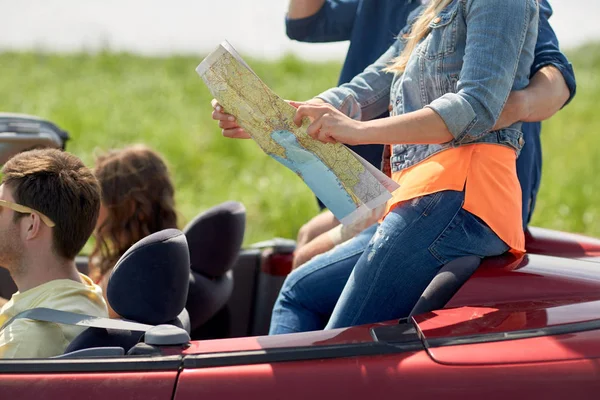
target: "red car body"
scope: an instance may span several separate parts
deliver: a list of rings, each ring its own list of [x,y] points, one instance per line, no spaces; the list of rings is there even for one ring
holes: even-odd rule
[[[472,399],[501,399],[524,398],[563,399],[598,398],[600,391],[600,240],[539,229],[528,237],[529,254],[520,260],[507,256],[486,260],[452,299],[446,308],[406,319],[344,329],[275,336],[257,336],[192,342],[183,348],[163,348],[161,356],[136,356],[78,359],[0,360],[0,399],[150,399],[163,400],[220,399],[363,399],[367,398]],[[279,274],[290,255],[271,254],[261,263],[263,271]]]

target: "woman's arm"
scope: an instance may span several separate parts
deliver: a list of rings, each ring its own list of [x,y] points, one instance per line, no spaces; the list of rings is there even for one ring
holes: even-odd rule
[[[397,57],[404,47],[404,42],[399,38],[382,56],[349,82],[335,88],[330,89],[320,94],[316,97],[330,104],[344,114],[353,119],[366,121],[377,117],[383,113],[388,109],[390,94],[390,88],[394,77],[393,73],[384,72],[384,69],[389,66],[393,59]]]
[[[495,1],[467,0],[465,8],[467,29],[465,53],[459,80],[457,84],[457,93],[448,93],[435,100],[427,107],[438,113],[458,143],[468,143],[479,139],[494,127],[506,102],[511,89],[523,89],[528,83],[522,76],[517,83],[515,75],[520,62],[528,62],[530,66],[533,60],[535,37],[530,34],[537,31],[537,10],[531,1],[517,0],[504,0],[500,2]]]
[[[333,88],[317,96],[308,102],[316,103],[322,101],[330,104],[352,118],[360,120],[368,120],[378,117],[386,111],[389,103],[390,88],[394,75],[383,70],[398,56],[404,47],[404,40],[398,39],[382,56],[351,81],[339,87]],[[211,103],[213,108],[212,119],[219,121],[219,126],[222,130],[223,137],[249,139],[250,137],[237,123],[234,116],[227,114],[214,98]],[[408,17],[409,21],[422,11],[424,7],[417,7]],[[401,32],[398,37],[411,31],[408,25]]]
[[[531,2],[520,0],[504,0],[500,2],[487,2],[476,0],[467,0],[467,10],[466,15],[468,32],[463,66],[458,84],[458,93],[448,93],[437,99],[424,109],[398,116],[364,123],[350,120],[326,105],[304,105],[299,107],[295,121],[298,125],[306,115],[314,120],[307,130],[310,135],[324,142],[340,142],[350,144],[361,144],[380,143],[384,144],[443,143],[454,139],[460,143],[467,143],[477,139],[491,130],[498,118],[513,86],[520,57],[533,57],[533,42],[526,44],[528,30],[537,13]],[[342,101],[352,104],[352,98],[365,99],[345,87],[338,88],[335,96],[318,96],[335,106]],[[337,108],[348,114],[341,106]]]
[[[403,48],[404,44],[401,40],[398,40],[374,63],[350,82],[322,93],[308,102],[313,103],[325,102],[330,104],[351,118],[359,120],[369,120],[377,117],[387,110],[389,102],[390,88],[394,75],[383,71],[394,58],[398,56]],[[211,103],[213,108],[212,118],[218,121],[223,135],[230,138],[240,138],[247,139],[251,137],[237,124],[234,116],[226,113],[214,98]],[[297,107],[307,103],[291,103]]]
[[[339,142],[351,145],[366,144],[437,144],[451,141],[454,137],[441,117],[429,107],[413,112],[397,116],[363,122],[351,119],[329,104],[303,104],[298,107],[294,122],[300,127],[303,117],[309,117],[313,121],[307,129],[307,133],[312,137],[325,143],[332,143]]]

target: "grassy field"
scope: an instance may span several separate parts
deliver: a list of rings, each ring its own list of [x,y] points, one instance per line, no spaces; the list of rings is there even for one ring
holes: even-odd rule
[[[593,236],[600,237],[600,155],[600,114],[597,109],[600,99],[600,44],[584,46],[567,54],[574,66],[578,85],[576,96],[570,104],[552,118],[543,124],[542,139],[544,161],[542,183],[532,225],[588,234]]]
[[[163,153],[171,168],[177,191],[177,200],[181,227],[202,210],[226,200],[238,200],[245,204],[248,214],[246,244],[276,236],[293,238],[301,224],[317,212],[316,202],[308,188],[291,172],[264,154],[253,142],[225,139],[210,117],[210,94],[194,71],[202,57],[147,58],[127,54],[61,55],[22,53],[0,53],[0,110],[38,115],[51,120],[70,132],[72,139],[67,148],[91,166],[98,151],[142,141]],[[533,225],[600,236],[600,179],[595,175],[600,169],[600,116],[596,109],[600,94],[600,45],[593,45],[568,53],[575,66],[578,82],[578,95],[572,103],[543,127],[544,175]],[[287,56],[276,62],[248,61],[259,76],[282,97],[290,99],[306,99],[336,84],[340,63],[309,63]]]

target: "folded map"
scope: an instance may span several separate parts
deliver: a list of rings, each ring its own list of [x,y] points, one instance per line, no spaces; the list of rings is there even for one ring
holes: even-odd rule
[[[202,61],[196,70],[226,112],[235,116],[238,123],[267,154],[299,175],[308,186],[342,224],[351,224],[391,198],[391,193],[399,186],[379,170],[342,144],[323,143],[310,137],[305,131],[310,123],[306,118],[301,127],[297,127],[293,121],[296,109],[276,94],[258,77],[229,43],[225,41]]]

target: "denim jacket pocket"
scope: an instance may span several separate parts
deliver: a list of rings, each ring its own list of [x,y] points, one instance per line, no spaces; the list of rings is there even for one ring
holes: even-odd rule
[[[459,73],[450,73],[448,74],[444,74],[443,85],[442,89],[443,93],[457,93],[457,85],[459,78]]]
[[[459,6],[459,0],[454,0],[429,24],[430,32],[419,46],[419,51],[424,58],[429,59],[437,59],[451,54],[456,51],[457,43],[457,39],[458,21],[457,17]]]

